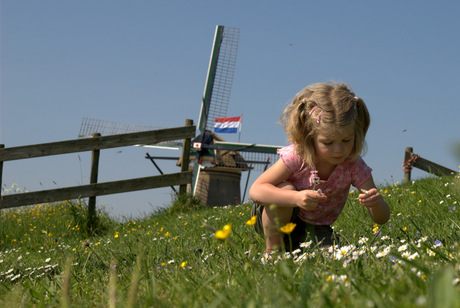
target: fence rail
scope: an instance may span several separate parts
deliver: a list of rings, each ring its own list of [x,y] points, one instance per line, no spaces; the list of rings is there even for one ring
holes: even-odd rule
[[[4,148],[4,145],[0,145],[0,188],[2,183],[3,162],[8,161],[87,151],[92,151],[92,159],[90,184],[50,190],[46,190],[8,195],[0,195],[0,209],[17,207],[21,206],[89,197],[90,199],[88,206],[89,216],[95,213],[95,197],[104,195],[135,191],[176,185],[180,185],[180,192],[186,192],[186,184],[192,183],[192,172],[188,170],[188,165],[183,164],[181,172],[161,175],[101,183],[97,183],[99,151],[105,149],[135,145],[154,144],[164,141],[184,139],[182,153],[184,160],[188,162],[190,153],[190,141],[195,135],[196,130],[192,120],[186,120],[185,126],[181,127],[107,136],[101,136],[95,133],[92,138],[79,139],[32,145]]]
[[[423,158],[419,155],[413,153],[413,148],[408,146],[405,150],[404,157],[403,169],[404,173],[404,182],[406,183],[411,180],[411,172],[414,167],[438,176],[442,176],[456,174],[457,172],[433,162]]]

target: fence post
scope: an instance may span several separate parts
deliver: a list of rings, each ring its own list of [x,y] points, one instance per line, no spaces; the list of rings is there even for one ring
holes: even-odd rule
[[[406,166],[402,165],[404,166],[404,183],[406,183],[410,182],[411,178],[411,174],[412,166]],[[413,148],[411,147],[406,147],[404,155],[404,163],[409,161],[413,152]]]
[[[89,197],[88,206],[88,215],[87,228],[90,233],[91,231],[95,227],[96,219],[96,196],[91,196],[93,197]],[[96,149],[92,151],[91,173],[90,176],[90,184],[96,184],[98,179],[98,167],[99,163],[100,151],[99,149]],[[102,135],[99,133],[93,133],[92,137],[95,138],[99,137]]]
[[[2,182],[3,166],[3,161],[0,161],[0,199],[2,195],[2,193],[1,193],[2,191]],[[3,149],[4,148],[4,144],[0,144],[0,149]]]
[[[191,143],[191,138],[187,138],[183,140],[182,161],[181,168],[181,172],[184,172],[189,170],[190,157]],[[187,184],[180,185],[179,192],[181,194],[186,194],[187,190]],[[185,122],[185,126],[192,126],[194,121],[190,119],[186,119]]]

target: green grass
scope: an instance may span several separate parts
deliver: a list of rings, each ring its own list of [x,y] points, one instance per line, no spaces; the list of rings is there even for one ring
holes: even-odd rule
[[[86,233],[86,206],[76,201],[29,207],[15,210],[4,210],[0,214],[0,307],[39,307],[58,306],[71,307],[275,307],[282,306],[303,307],[450,307],[460,306],[460,249],[459,245],[460,231],[459,185],[453,177],[425,179],[402,185],[392,184],[380,189],[392,210],[392,217],[386,225],[378,226],[373,224],[366,211],[356,200],[356,193],[352,193],[342,215],[334,225],[334,229],[341,234],[341,246],[329,248],[307,247],[294,254],[263,255],[264,241],[246,223],[250,218],[250,204],[217,208],[203,207],[195,200],[188,198],[177,199],[170,208],[136,220],[115,221],[102,211],[98,212],[98,234]],[[226,240],[215,239],[214,232],[231,223],[231,232]]]

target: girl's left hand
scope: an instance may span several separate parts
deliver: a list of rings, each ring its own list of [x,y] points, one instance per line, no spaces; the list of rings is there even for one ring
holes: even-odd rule
[[[358,197],[360,204],[366,207],[371,208],[380,204],[382,200],[382,196],[376,188],[373,188],[367,191],[361,189],[362,193],[360,193]]]

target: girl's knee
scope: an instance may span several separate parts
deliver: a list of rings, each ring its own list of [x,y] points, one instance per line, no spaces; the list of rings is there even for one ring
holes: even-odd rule
[[[278,183],[277,187],[282,189],[289,190],[297,190],[295,186],[291,183],[287,182],[283,182],[279,184]]]

